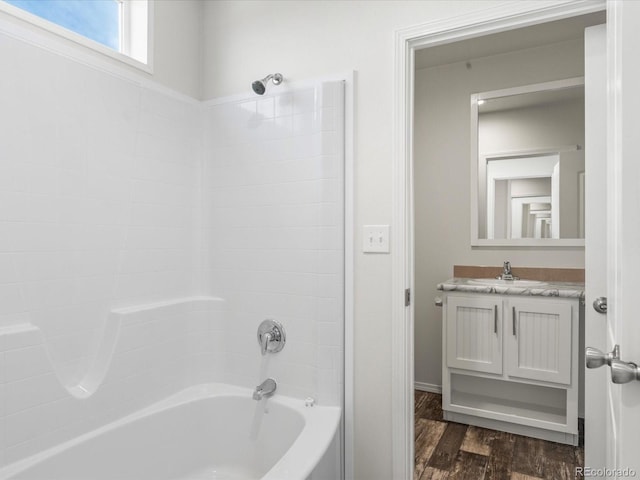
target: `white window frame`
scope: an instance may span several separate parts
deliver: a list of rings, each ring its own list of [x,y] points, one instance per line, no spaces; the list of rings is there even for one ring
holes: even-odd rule
[[[83,47],[119,61],[148,73],[153,73],[153,27],[154,0],[115,0],[120,3],[119,10],[120,34],[118,51],[82,35],[6,2],[0,0],[0,11],[45,31],[50,32]]]

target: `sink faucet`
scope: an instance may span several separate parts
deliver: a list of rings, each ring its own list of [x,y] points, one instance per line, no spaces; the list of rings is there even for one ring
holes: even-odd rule
[[[512,274],[511,265],[509,261],[505,261],[503,265],[503,271],[502,275],[500,275],[496,278],[503,280],[517,280],[520,278],[518,277],[517,277]]]
[[[277,387],[275,380],[271,378],[267,378],[264,382],[257,386],[253,394],[253,399],[258,401],[265,397],[269,397],[273,395]]]

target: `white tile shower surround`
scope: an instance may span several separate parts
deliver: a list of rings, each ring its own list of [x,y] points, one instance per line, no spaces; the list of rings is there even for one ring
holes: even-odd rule
[[[109,316],[103,341],[94,363],[80,385],[68,390],[62,386],[49,356],[42,331],[36,327],[26,324],[0,329],[0,384],[3,389],[3,411],[1,445],[4,450],[6,464],[18,459],[27,451],[45,449],[100,426],[157,401],[187,386],[204,381],[202,370],[194,367],[201,365],[203,357],[214,366],[223,360],[212,356],[214,351],[221,351],[222,327],[225,317],[223,300],[207,297],[194,297],[178,301],[145,305],[113,310]]]
[[[250,387],[255,385],[256,375],[263,377],[265,373],[278,379],[278,390],[285,394],[303,398],[310,396],[325,404],[341,404],[343,343],[343,268],[344,112],[343,83],[327,82],[314,87],[261,98],[210,106],[206,109],[204,122],[205,154],[203,185],[207,275],[206,290],[226,299],[229,319],[226,324],[229,343],[224,376],[225,382]],[[261,358],[254,338],[257,324],[265,318],[273,318],[283,323],[287,336],[287,346],[278,355]]]
[[[280,392],[299,397],[313,396],[323,403],[339,404],[342,389],[343,263],[343,104],[341,83],[328,83],[294,92],[283,86],[269,98],[207,106],[171,93],[105,73],[0,33],[0,53],[4,66],[0,81],[0,288],[0,467],[87,431],[194,383],[221,381],[252,387],[263,374],[278,378]],[[90,372],[108,323],[119,313],[128,315],[103,382],[92,396],[79,400],[69,393]],[[285,350],[262,363],[255,336],[257,324],[268,316],[284,323],[288,340]],[[202,294],[225,299],[224,303],[192,299]]]
[[[4,36],[0,45],[0,55],[10,63],[1,80],[1,91],[13,94],[0,96],[1,165],[0,214],[0,263],[7,267],[0,290],[0,326],[19,322],[26,317],[44,331],[52,357],[65,384],[74,385],[85,371],[110,307],[187,296],[195,290],[196,190],[201,144],[198,104],[177,100]]]

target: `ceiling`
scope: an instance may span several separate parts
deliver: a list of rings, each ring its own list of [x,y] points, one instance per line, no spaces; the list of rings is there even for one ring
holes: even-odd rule
[[[582,38],[586,27],[605,23],[606,19],[605,11],[595,13],[503,32],[428,48],[417,51],[415,57],[415,68],[420,69],[458,62],[520,50],[566,41],[573,39]]]

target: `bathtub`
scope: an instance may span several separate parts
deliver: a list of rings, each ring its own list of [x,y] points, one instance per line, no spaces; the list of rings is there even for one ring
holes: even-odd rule
[[[209,384],[189,388],[160,402],[99,429],[6,467],[0,471],[0,480],[290,480],[304,480],[311,474],[337,432],[341,412],[339,407],[306,406],[303,400],[275,395],[269,399],[258,402],[252,399],[250,390],[223,384]]]

